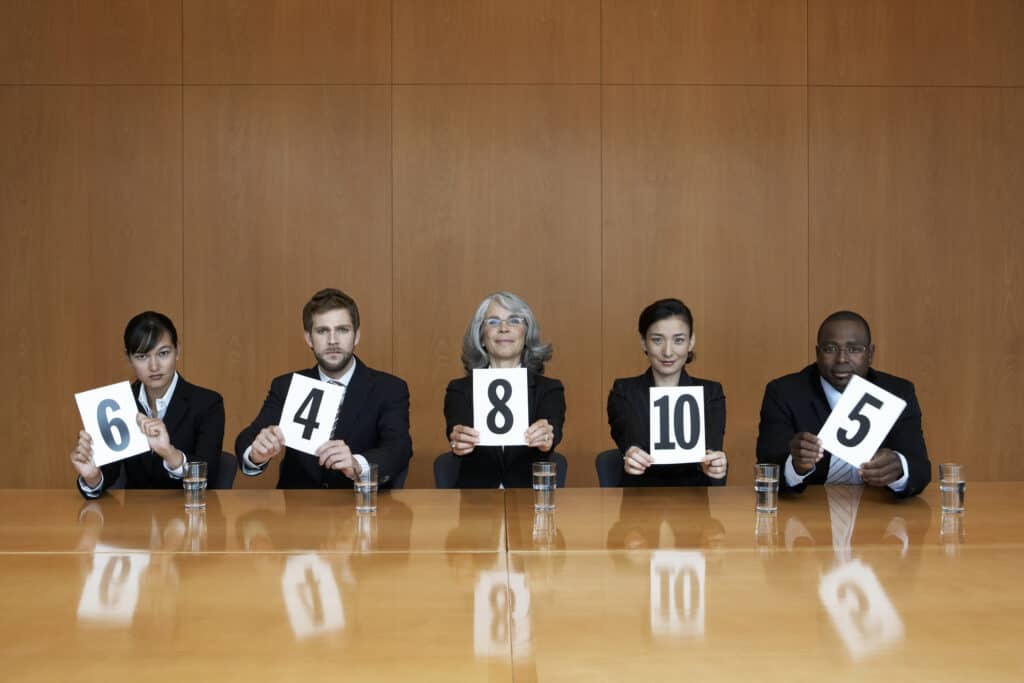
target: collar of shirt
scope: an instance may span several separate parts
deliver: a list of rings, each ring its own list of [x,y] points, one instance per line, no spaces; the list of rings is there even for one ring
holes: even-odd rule
[[[356,367],[356,363],[353,358],[353,361],[347,371],[339,378],[335,379],[327,375],[319,365],[317,367],[318,374],[321,381],[331,383],[340,384],[343,388],[347,388],[348,384],[350,383]]]
[[[179,376],[176,371],[171,382],[163,397],[156,399],[157,417],[162,420],[166,414],[167,408],[172,398],[178,382]],[[145,386],[140,381],[140,387],[137,398],[139,403],[143,406],[145,412],[148,417],[153,417]]]
[[[843,394],[839,391],[823,378],[818,378],[821,384],[825,394],[830,410],[833,409],[840,399]]]

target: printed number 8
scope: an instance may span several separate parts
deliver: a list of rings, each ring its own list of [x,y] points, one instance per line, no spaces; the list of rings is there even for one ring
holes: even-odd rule
[[[487,414],[487,426],[492,433],[500,435],[507,433],[512,428],[513,418],[512,412],[508,407],[507,403],[511,396],[512,390],[510,382],[504,379],[497,379],[488,386],[488,397],[493,407]],[[497,418],[499,414],[502,418],[502,426],[498,427]],[[498,388],[503,389],[500,398],[498,394]]]

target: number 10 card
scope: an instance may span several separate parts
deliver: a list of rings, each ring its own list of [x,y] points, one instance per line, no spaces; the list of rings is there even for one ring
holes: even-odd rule
[[[336,417],[343,398],[343,386],[320,381],[298,374],[293,374],[279,424],[284,433],[286,446],[293,449],[313,455],[317,449],[331,438]]]

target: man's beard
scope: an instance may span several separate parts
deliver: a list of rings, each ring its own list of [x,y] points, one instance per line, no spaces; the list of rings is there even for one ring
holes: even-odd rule
[[[328,361],[325,357],[313,352],[319,366],[327,373],[337,373],[342,371],[349,363],[353,356],[351,352],[347,353],[340,350],[336,352],[341,354],[339,360],[333,363]]]

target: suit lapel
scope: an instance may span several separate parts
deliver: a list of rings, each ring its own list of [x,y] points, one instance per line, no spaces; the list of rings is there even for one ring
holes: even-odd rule
[[[811,408],[819,423],[819,428],[815,431],[820,431],[820,427],[823,426],[831,411],[823,389],[821,385],[821,378],[815,366],[811,366],[808,379],[811,385]]]
[[[349,434],[350,427],[358,422],[360,413],[367,400],[370,389],[369,373],[366,367],[356,358],[356,366],[350,382],[345,391],[345,395],[335,429],[332,435],[333,439],[343,438],[343,435]]]
[[[178,383],[172,396],[163,420],[167,429],[168,435],[174,434],[187,412],[188,408],[188,403],[191,397],[191,387],[179,374]]]

